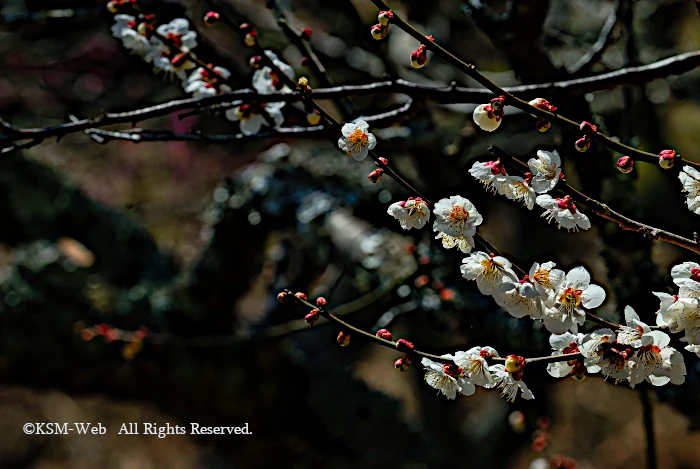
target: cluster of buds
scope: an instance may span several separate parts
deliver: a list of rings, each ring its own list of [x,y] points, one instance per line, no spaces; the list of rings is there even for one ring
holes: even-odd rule
[[[616,166],[619,171],[623,173],[629,173],[633,170],[634,166],[634,161],[628,156],[621,156],[617,161]]]
[[[306,113],[306,119],[309,125],[315,126],[319,124],[321,120],[321,115],[318,109],[314,107],[313,103],[311,100],[312,88],[308,84],[308,79],[305,77],[299,77],[297,85],[297,90],[300,94]]]
[[[378,24],[372,25],[371,32],[373,39],[380,40],[387,36],[389,24],[394,15],[392,11],[388,10],[389,11],[380,11],[378,15]]]
[[[112,0],[107,3],[106,7],[109,12],[113,14],[119,13],[128,10],[133,10],[137,4],[137,0]]]
[[[592,136],[597,133],[597,127],[589,122],[583,121],[580,125],[580,129],[584,135],[579,139],[575,143],[575,147],[579,152],[583,152],[587,151],[590,147]]]
[[[673,167],[677,154],[675,150],[666,149],[660,152],[659,155],[659,165],[665,169],[669,169]]]
[[[257,32],[250,23],[242,23],[239,27],[240,31],[245,34],[244,38],[244,42],[248,47],[252,47],[257,44],[257,38],[258,34]]]
[[[543,98],[537,98],[530,101],[529,104],[534,107],[553,113],[556,113],[557,107],[553,105],[547,100]],[[536,125],[536,129],[540,132],[544,132],[548,131],[551,127],[551,123],[547,120],[543,119],[538,119]],[[533,115],[534,118],[538,116]]]
[[[484,104],[480,105],[474,110],[473,117],[475,123],[484,131],[491,132],[497,129],[501,124],[504,113],[505,96],[502,95],[492,99],[489,104]]]
[[[426,46],[421,43],[417,49],[411,53],[410,57],[410,61],[411,65],[415,68],[421,68],[427,64],[428,59],[427,55]],[[430,41],[434,41],[434,37],[430,35],[425,37]]]
[[[517,381],[520,381],[522,378],[522,374],[524,370],[525,363],[525,359],[523,357],[511,354],[512,355],[507,356],[505,363],[505,371],[511,374],[512,378]]]
[[[373,183],[378,183],[381,179],[384,172],[381,166],[368,174],[368,179]],[[389,163],[387,159],[383,157],[379,157],[379,161],[385,166],[388,166]],[[380,166],[377,162],[377,166]]]
[[[203,22],[208,26],[213,26],[217,24],[220,20],[220,14],[214,11],[210,11],[205,14],[203,18]]]

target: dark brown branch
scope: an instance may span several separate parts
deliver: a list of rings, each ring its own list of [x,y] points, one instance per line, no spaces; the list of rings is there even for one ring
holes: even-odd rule
[[[653,420],[653,411],[648,389],[643,388],[639,390],[642,406],[644,427],[645,431],[646,443],[647,469],[657,469],[658,466],[657,461],[655,436]]]

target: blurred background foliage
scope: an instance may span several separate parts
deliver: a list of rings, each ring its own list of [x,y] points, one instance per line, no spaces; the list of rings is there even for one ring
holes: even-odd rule
[[[550,420],[547,454],[575,457],[579,468],[643,467],[644,432],[638,391],[597,379],[553,381],[543,369],[529,369],[526,379],[537,399],[508,404],[495,393],[481,390],[471,397],[448,402],[423,383],[419,365],[401,375],[390,366],[398,354],[354,340],[349,348],[338,349],[332,325],[307,328],[300,312],[281,307],[273,298],[282,287],[328,297],[332,306],[369,331],[385,327],[436,354],[474,345],[493,345],[501,354],[548,355],[548,334],[529,321],[512,319],[458,275],[461,253],[444,251],[428,230],[405,232],[386,213],[387,204],[407,195],[387,177],[376,186],[366,180],[372,162],[357,163],[337,152],[332,138],[248,140],[219,146],[180,142],[99,144],[81,133],[0,158],[0,295],[1,465],[8,468],[145,468],[364,467],[434,468],[450,466],[527,468],[540,455],[532,450],[533,433],[545,417]],[[535,132],[533,119],[508,107],[505,124],[493,135],[476,130],[471,120],[472,104],[434,104],[415,98],[410,119],[375,131],[383,154],[433,200],[458,193],[472,200],[487,220],[479,232],[521,266],[553,259],[564,269],[585,264],[609,293],[600,315],[615,321],[628,303],[652,324],[657,301],[650,291],[671,291],[670,267],[688,254],[595,219],[595,229],[574,235],[558,232],[520,207],[487,194],[466,172],[494,144],[526,160],[539,148],[555,148],[563,155],[566,178],[589,194],[645,222],[688,236],[699,226],[683,203],[676,177],[640,162],[629,176],[615,171],[616,155],[597,145],[583,155],[573,150],[575,136],[554,126],[546,135]],[[443,0],[436,2],[393,2],[391,7],[502,86],[555,81],[644,64],[700,47],[697,10],[690,0],[539,0],[535,1]],[[0,11],[0,114],[18,127],[40,127],[110,111],[134,109],[184,96],[180,85],[152,74],[151,66],[128,54],[110,34],[111,17],[99,0],[5,0]],[[418,43],[397,29],[379,43],[368,34],[378,12],[368,0],[280,0],[293,26],[313,29],[312,44],[336,83],[355,84],[398,77],[425,84],[477,85],[436,57],[418,72],[407,59]],[[590,94],[544,94],[569,118],[592,121],[625,143],[655,152],[668,147],[697,162],[700,73],[696,72]],[[667,387],[652,394],[661,468],[700,468],[698,361],[687,355],[688,379],[682,387]],[[227,27],[202,28],[203,2],[144,1],[143,6],[164,21],[186,15],[201,33],[198,57],[233,71],[232,80],[243,88],[250,84],[249,51]],[[275,50],[316,88],[321,80],[305,67],[262,0],[219,0],[218,5],[254,23],[263,46]],[[250,425],[249,437],[116,437],[121,422],[198,423],[205,425]],[[27,437],[19,430],[23,421],[103,421],[112,436]],[[212,113],[179,118],[177,114],[140,123],[141,128],[235,134],[238,126]],[[356,114],[346,117],[334,102],[321,103],[340,119],[396,108],[408,99],[400,94],[351,97]],[[84,327],[103,323],[129,331],[145,326],[154,334],[143,344],[125,342]],[[612,15],[616,17],[607,46],[598,59],[579,67]],[[304,115],[286,107],[288,124],[301,124]]]

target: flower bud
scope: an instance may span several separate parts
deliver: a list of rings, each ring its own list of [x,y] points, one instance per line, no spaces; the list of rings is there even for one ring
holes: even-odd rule
[[[401,351],[405,352],[409,352],[413,350],[414,350],[415,347],[413,343],[404,339],[399,339],[396,343],[396,348]]]
[[[374,24],[371,29],[371,33],[372,37],[376,40],[380,40],[387,36],[388,31],[388,27],[380,24]]]
[[[308,86],[308,80],[307,78],[302,76],[298,80],[298,86],[304,88]]]
[[[421,68],[427,64],[427,53],[424,47],[421,45],[418,49],[412,52],[410,58],[411,65],[415,68]]]
[[[619,171],[623,173],[628,173],[632,171],[634,166],[634,161],[628,156],[621,156],[617,161],[616,166]]]
[[[344,331],[342,331],[338,334],[337,338],[337,342],[341,347],[345,347],[349,345],[350,341],[350,334]]]
[[[660,152],[659,157],[659,165],[665,169],[669,169],[673,167],[675,161],[676,155],[676,151],[667,149]]]
[[[490,104],[481,104],[474,110],[473,117],[474,122],[483,130],[489,132],[495,131],[500,125],[502,120],[501,117],[495,114],[493,109]]]
[[[542,109],[551,112],[555,112],[557,109],[557,107],[550,104],[547,99],[541,98],[537,98],[535,99],[530,101],[529,104],[540,109]]]
[[[327,300],[323,297],[318,297],[316,300],[316,306],[318,306],[320,308],[324,308],[327,304]]]
[[[303,28],[301,31],[300,36],[301,38],[306,40],[310,40],[312,34],[312,30],[309,28]]]
[[[315,108],[312,112],[307,113],[306,117],[307,121],[310,125],[314,126],[319,124],[321,120],[321,116]]]
[[[383,174],[383,170],[380,168],[374,170],[370,173],[369,173],[367,177],[371,182],[376,184],[380,181]]]
[[[217,24],[220,20],[220,14],[214,11],[210,11],[205,14],[203,19],[204,23],[208,25],[209,26],[213,26]]]
[[[411,360],[409,356],[405,355],[399,359],[395,361],[394,365],[398,372],[406,372],[409,367],[411,363]]]
[[[491,108],[495,111],[499,111],[502,110],[505,100],[505,98],[502,94],[500,97],[494,98],[490,101]]]
[[[278,293],[277,297],[277,301],[281,303],[285,303],[287,299],[288,293],[283,291],[283,292]]]
[[[261,68],[262,64],[262,60],[261,56],[253,56],[249,61],[250,66],[254,69],[258,69]]]
[[[592,133],[596,133],[597,131],[597,126],[594,125],[587,121],[583,121],[580,125],[580,130],[586,134]]]
[[[536,128],[538,131],[543,133],[548,131],[551,127],[552,123],[546,120],[538,120],[536,124]]]
[[[392,340],[392,336],[391,332],[386,329],[380,329],[376,334],[377,337],[386,340],[390,341]]]
[[[318,320],[319,318],[319,311],[318,309],[314,309],[305,316],[304,318],[306,322],[309,326],[313,326]]]
[[[121,4],[121,2],[113,1],[111,1],[107,3],[106,7],[109,12],[113,14],[117,13],[119,11]]]
[[[239,25],[239,28],[241,32],[249,33],[254,30],[251,24],[246,22]]]
[[[515,373],[521,371],[525,363],[524,358],[516,355],[510,355],[506,358],[505,365],[505,370],[510,373]]]
[[[307,297],[305,293],[301,292],[297,292],[295,295],[298,299],[305,302],[307,301]]]
[[[142,23],[139,23],[136,30],[137,30],[138,34],[145,36],[147,35],[150,25],[144,22],[140,22]]]
[[[389,160],[383,157],[379,157],[378,159],[384,166],[388,166],[389,164]],[[374,163],[378,165],[376,162]]]
[[[245,44],[250,47],[254,46],[257,42],[257,33],[254,29],[245,36],[244,41]]]
[[[394,15],[392,11],[388,10],[389,11],[380,11],[378,14],[378,19],[379,23],[383,26],[385,26],[390,22]]]
[[[583,152],[587,151],[590,147],[590,139],[586,137],[582,137],[575,142],[575,147],[579,152]]]

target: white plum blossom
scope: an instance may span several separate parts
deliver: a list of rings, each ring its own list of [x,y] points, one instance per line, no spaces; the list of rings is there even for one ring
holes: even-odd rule
[[[411,198],[406,201],[397,202],[389,206],[387,212],[399,221],[402,228],[407,230],[413,228],[419,229],[425,226],[425,225],[429,219],[430,211],[426,203],[420,198]]]
[[[544,314],[544,324],[549,331],[556,334],[561,334],[569,330],[574,333],[578,332],[578,326],[584,324],[586,317],[584,308],[596,308],[605,300],[606,294],[602,287],[590,283],[590,273],[583,267],[577,267],[570,270],[557,288],[554,297],[554,305],[546,308]]]
[[[490,367],[490,371],[496,378],[497,382],[497,386],[501,391],[501,396],[512,403],[518,394],[525,400],[529,400],[534,399],[534,396],[522,379],[516,379],[511,373],[507,372],[504,365],[500,364],[495,364]]]
[[[463,237],[465,236],[455,237],[451,236],[443,232],[439,232],[434,239],[440,239],[442,242],[442,246],[446,249],[451,249],[456,247],[463,253],[469,253],[475,246],[474,237]]]
[[[549,339],[549,343],[553,350],[552,355],[567,354],[574,354],[580,352],[579,348],[585,335],[580,333],[576,334],[566,332],[560,335],[556,334],[552,334]],[[550,363],[547,366],[547,372],[553,377],[558,378],[562,378],[570,376],[578,377],[580,370],[578,369],[581,362],[574,358],[573,360]]]
[[[437,232],[442,232],[453,237],[473,237],[476,232],[476,227],[480,225],[483,221],[482,217],[471,202],[467,199],[457,195],[449,198],[439,200],[435,205],[433,212],[436,217],[433,226],[433,230]]]
[[[601,373],[605,379],[611,378],[617,383],[621,381],[629,380],[629,370],[627,364],[627,353],[624,351],[620,351],[613,347],[616,339],[615,333],[609,329],[599,329],[585,336],[582,340],[580,351],[584,357],[584,364],[588,373]]]
[[[662,328],[668,328],[670,332],[674,333],[682,331],[682,323],[681,318],[684,306],[683,300],[696,301],[695,299],[682,299],[677,296],[662,292],[652,292],[660,301],[660,306],[656,316],[656,325]]]
[[[281,82],[280,77],[268,66],[264,66],[254,72],[252,80],[252,86],[259,94],[271,94],[279,91],[283,93],[290,93],[293,91]],[[294,80],[295,74],[293,68],[278,58],[276,54],[269,50],[265,50],[266,55],[280,71],[290,79]]]
[[[642,347],[628,360],[629,378],[631,388],[645,380],[655,386],[661,386],[670,382],[677,385],[685,382],[686,369],[682,355],[673,348],[668,346],[671,337],[660,331],[651,331],[647,334],[653,340],[648,344]]]
[[[509,200],[522,201],[524,206],[528,208],[528,210],[532,210],[534,207],[537,195],[528,180],[517,176],[508,176],[501,186],[501,189],[503,193]]]
[[[497,304],[505,309],[512,316],[516,318],[521,318],[527,316],[537,319],[542,318],[543,312],[543,306],[541,296],[532,283],[528,279],[519,281],[505,281],[494,290],[493,297]]]
[[[504,257],[487,254],[481,251],[473,252],[469,257],[462,260],[463,264],[459,267],[463,277],[469,280],[476,280],[477,286],[480,292],[485,295],[491,295],[499,285],[508,280],[516,282],[518,281],[516,274],[512,269],[512,264]]]
[[[210,71],[202,67],[197,68],[187,79],[185,86],[185,91],[192,94],[196,98],[208,96],[213,96],[232,91],[229,86],[221,82],[221,77],[228,79],[231,75],[230,71],[222,67],[215,66]]]
[[[263,125],[269,125],[268,120],[264,117],[263,113],[267,113],[269,117],[274,123],[276,127],[283,123],[284,118],[280,108],[274,103],[261,104],[255,105],[245,104],[226,110],[225,115],[226,119],[233,121],[239,121],[240,132],[246,135],[254,135],[258,133]]]
[[[566,276],[563,270],[553,268],[557,265],[552,261],[541,264],[535,262],[530,269],[528,276],[533,283],[536,290],[545,298],[542,300],[550,306],[554,304],[554,298],[557,289]]]
[[[150,38],[152,49],[150,52],[153,57],[153,63],[156,68],[172,74],[176,76],[185,82],[187,78],[186,71],[195,68],[196,65],[188,56],[197,45],[197,32],[189,30],[189,23],[186,19],[180,18],[176,18],[170,22],[159,26],[156,30],[157,34],[152,35]],[[165,41],[161,40],[161,36]]]
[[[687,193],[686,198],[686,203],[689,209],[696,214],[700,214],[700,172],[691,166],[685,165],[678,176],[683,186],[682,191]]]
[[[684,263],[674,266],[671,271],[671,275],[674,283],[680,287],[679,292],[679,297],[690,298],[700,298],[700,264],[693,262],[684,262]]]
[[[570,196],[567,195],[563,198],[553,198],[549,195],[538,195],[536,201],[537,205],[547,210],[542,215],[549,222],[554,219],[557,223],[559,228],[564,228],[568,231],[577,231],[580,229],[587,230],[592,226],[587,216],[579,212]]]
[[[457,351],[454,356],[454,361],[456,365],[463,369],[465,374],[473,384],[487,388],[493,388],[497,383],[497,379],[492,373],[486,360],[486,357],[499,357],[498,352],[491,347],[482,347],[476,346],[466,351]]]
[[[358,120],[357,122],[344,124],[341,131],[343,136],[338,141],[339,148],[351,156],[357,161],[363,161],[367,156],[369,151],[375,148],[377,141],[373,134],[368,132],[369,125],[363,120]]]
[[[531,183],[533,189],[538,193],[544,193],[553,189],[556,185],[562,175],[561,166],[561,159],[556,150],[549,151],[539,150],[537,153],[537,158],[532,158],[528,161],[528,165],[533,177]]]
[[[630,345],[633,347],[637,348],[651,344],[653,341],[653,337],[649,334],[651,330],[649,326],[641,321],[638,315],[631,306],[626,306],[624,313],[626,324],[626,326],[620,326],[617,335],[617,342],[621,344]]]
[[[503,195],[505,194],[505,190],[504,185],[509,177],[499,158],[499,160],[494,161],[482,162],[477,161],[473,163],[472,167],[469,171],[469,173],[485,186],[485,189],[491,192]]]
[[[138,32],[138,22],[134,16],[123,14],[118,14],[114,16],[115,24],[111,27],[112,35],[121,41],[123,46],[129,50],[143,57],[146,62],[152,62],[154,57],[151,52],[152,46],[148,38],[144,35]]]
[[[483,104],[476,107],[473,113],[473,121],[483,130],[489,132],[495,131],[501,124],[502,120],[501,113],[496,113],[490,104]]]
[[[474,394],[475,390],[475,386],[465,375],[464,371],[457,364],[446,364],[435,362],[427,358],[423,358],[421,362],[426,371],[425,380],[430,386],[438,390],[449,399],[455,399],[458,393],[467,396]],[[452,355],[442,355],[443,358],[453,359]]]

